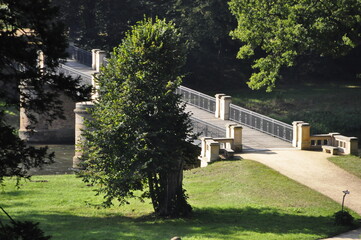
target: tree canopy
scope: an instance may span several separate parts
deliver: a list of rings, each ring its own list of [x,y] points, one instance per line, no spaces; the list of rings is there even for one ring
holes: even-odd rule
[[[111,0],[99,0],[95,1],[79,0],[54,0],[53,3],[61,7],[62,17],[68,28],[70,39],[78,46],[89,50],[97,48],[109,51],[119,45],[120,41],[133,24],[142,19],[144,15],[154,17],[164,18],[175,23],[182,34],[182,38],[187,42],[190,49],[185,66],[187,73],[184,79],[184,84],[195,87],[221,87],[232,80],[235,84],[239,84],[241,76],[237,66],[239,62],[235,57],[238,47],[238,43],[232,40],[228,32],[237,25],[228,8],[227,1],[223,0],[164,0],[160,1],[146,0],[129,0],[125,1]]]
[[[258,89],[266,87],[269,92],[275,87],[276,80],[280,78],[280,71],[285,67],[290,67],[294,65],[297,57],[301,56],[310,55],[338,57],[347,54],[352,49],[360,45],[361,13],[361,2],[357,0],[327,1],[313,0],[277,0],[273,1],[263,0],[231,0],[229,4],[232,14],[237,18],[238,24],[237,28],[231,32],[231,36],[242,41],[244,44],[240,49],[237,57],[242,59],[254,56],[254,61],[253,68],[258,70],[252,74],[248,84],[252,89]]]
[[[56,21],[58,9],[52,6],[50,0],[24,0],[20,1],[6,0],[0,0],[0,51],[1,55],[0,64],[0,177],[0,184],[5,176],[25,177],[28,168],[40,166],[45,163],[52,160],[52,155],[47,154],[45,148],[37,149],[28,146],[16,136],[16,131],[10,126],[5,117],[7,109],[21,107],[25,108],[30,118],[36,120],[31,113],[39,113],[47,116],[49,120],[62,116],[62,108],[58,93],[62,91],[75,99],[83,99],[87,91],[85,87],[81,86],[78,80],[56,74],[60,59],[66,57],[67,40],[63,23]],[[42,52],[45,57],[44,65],[39,64],[39,56]]]
[[[189,114],[184,112],[184,105],[175,91],[181,80],[181,68],[185,61],[185,47],[181,40],[180,35],[173,24],[159,19],[154,20],[148,19],[137,23],[126,35],[119,47],[115,48],[107,66],[103,68],[97,79],[99,86],[99,98],[91,112],[92,120],[86,123],[88,129],[84,134],[85,139],[82,144],[85,151],[83,155],[85,169],[80,173],[84,180],[96,184],[98,193],[105,194],[105,206],[111,205],[113,199],[119,200],[121,204],[126,203],[128,198],[135,197],[145,198],[150,196],[155,212],[161,216],[186,216],[190,213],[191,209],[186,200],[186,196],[182,186],[183,170],[186,163],[195,161],[199,153],[197,147],[192,144],[193,136]],[[139,191],[146,191],[140,196],[134,192]]]

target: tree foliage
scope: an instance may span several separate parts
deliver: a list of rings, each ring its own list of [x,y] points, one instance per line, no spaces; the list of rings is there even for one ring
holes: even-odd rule
[[[185,61],[185,49],[178,32],[173,24],[159,19],[154,20],[148,19],[137,23],[126,35],[119,47],[115,48],[109,63],[101,72],[97,78],[100,88],[100,96],[92,112],[92,120],[87,123],[88,130],[84,134],[83,148],[87,150],[84,155],[84,170],[81,175],[85,181],[97,184],[99,193],[105,195],[105,205],[110,205],[113,199],[117,199],[122,204],[132,197],[151,198],[155,212],[161,216],[186,216],[190,213],[191,209],[186,200],[186,196],[182,186],[183,170],[186,163],[195,161],[198,154],[198,148],[192,144],[193,137],[189,114],[184,112],[185,105],[181,103],[180,96],[174,93],[181,80],[180,70]],[[140,196],[136,196],[136,191],[146,191]]]
[[[328,56],[335,57],[342,56],[348,53],[354,48],[360,44],[361,2],[357,0],[323,1],[317,0],[278,0],[274,1],[262,0],[231,0],[229,4],[232,13],[237,18],[238,24],[237,28],[230,33],[233,37],[241,40],[244,44],[239,51],[237,57],[242,59],[255,56],[253,68],[259,70],[253,73],[248,84],[253,89],[259,89],[263,87],[267,87],[267,91],[271,91],[275,86],[276,81],[280,76],[280,71],[285,67],[290,67],[294,65],[298,56],[317,55],[323,57]]]
[[[45,114],[49,120],[58,117],[62,117],[62,111],[61,102],[58,97],[61,90],[75,99],[82,99],[88,90],[80,85],[79,81],[56,73],[60,58],[65,58],[67,43],[63,24],[55,20],[58,10],[50,5],[50,0],[24,0],[20,1],[6,0],[0,0],[0,50],[1,55],[0,66],[0,183],[4,176],[11,176],[24,177],[29,167],[37,167],[52,160],[52,155],[47,154],[45,148],[39,149],[29,147],[16,136],[16,131],[10,127],[5,118],[5,111],[11,107],[19,108],[19,106],[25,108],[30,118],[35,121],[35,117],[31,113]],[[38,61],[40,51],[46,56],[43,67]]]
[[[227,1],[221,0],[177,0],[171,5],[165,17],[172,19],[180,28],[184,37],[189,43],[189,50],[187,59],[186,68],[188,75],[185,79],[186,84],[195,88],[210,89],[215,89],[220,90],[231,83],[239,85],[240,81],[240,73],[233,70],[238,68],[240,63],[235,60],[238,44],[229,37],[229,33],[236,25],[235,19],[232,16],[228,8]]]
[[[164,18],[175,23],[182,33],[182,38],[188,43],[190,50],[188,54],[186,65],[187,74],[184,79],[185,84],[195,87],[218,87],[225,85],[225,81],[229,81],[233,78],[239,78],[239,73],[234,71],[239,63],[235,58],[238,47],[236,42],[229,37],[229,31],[236,26],[236,21],[232,16],[228,8],[227,1],[223,0],[163,0],[159,1],[149,0],[129,0],[125,1],[111,0],[99,0],[95,1],[81,0],[54,0],[54,4],[60,5],[63,14],[62,18],[68,27],[70,39],[77,45],[83,48],[91,49],[98,48],[108,51],[112,50],[116,46],[133,24],[142,19],[144,15],[155,17]],[[239,79],[235,81],[239,84]]]
[[[0,124],[0,184],[2,183],[5,177],[11,177],[16,176],[18,185],[20,178],[28,178],[27,172],[32,168],[36,167],[40,167],[45,164],[53,162],[54,153],[48,154],[46,146],[38,149],[31,146],[30,147],[26,146],[25,142],[20,139],[16,134],[15,136],[16,131],[11,127],[7,125],[1,121]]]
[[[77,45],[88,50],[98,48],[109,51],[120,44],[119,40],[123,38],[125,34],[125,32],[129,30],[133,24],[142,19],[145,14],[149,15],[152,10],[152,1],[142,0],[127,0],[123,1],[113,0],[98,0],[94,1],[84,0],[54,0],[53,3],[61,8],[61,20],[64,21],[68,29],[70,39]]]
[[[27,240],[47,240],[51,239],[51,236],[45,236],[44,232],[39,228],[39,223],[37,223],[29,221],[17,221],[12,218],[2,207],[0,207],[1,211],[9,218],[10,222],[10,224],[4,224],[4,223],[0,221],[0,239],[5,240],[20,240],[18,239]]]

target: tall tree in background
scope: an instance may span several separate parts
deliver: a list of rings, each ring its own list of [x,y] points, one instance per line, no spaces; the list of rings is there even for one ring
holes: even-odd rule
[[[66,25],[68,29],[70,40],[74,42],[75,45],[90,50],[95,48],[99,48],[107,51],[111,51],[115,47],[119,45],[121,39],[125,36],[125,32],[129,30],[133,24],[142,19],[144,15],[151,15],[150,12],[152,8],[151,1],[143,0],[126,0],[122,1],[114,0],[96,0],[92,1],[86,0],[52,0],[53,4],[61,8],[61,14],[60,18]]]
[[[189,51],[186,66],[189,75],[185,79],[186,84],[196,88],[200,88],[217,89],[218,91],[224,87],[233,85],[240,85],[240,79],[242,76],[238,70],[240,62],[235,59],[236,53],[239,45],[229,37],[229,32],[236,26],[236,22],[229,11],[227,1],[223,0],[178,0],[168,7],[168,11],[165,17],[173,20],[182,31],[184,37],[189,43]]]
[[[115,49],[108,64],[102,71],[97,79],[100,87],[99,98],[92,113],[92,121],[87,123],[87,128],[92,129],[84,133],[85,139],[82,147],[86,149],[84,167],[81,175],[85,181],[98,184],[98,193],[105,194],[105,205],[109,206],[114,198],[125,204],[128,198],[135,197],[134,191],[146,191],[140,198],[150,197],[155,211],[159,216],[167,216],[176,217],[189,215],[191,208],[187,202],[186,197],[182,184],[184,167],[187,162],[194,162],[199,154],[197,147],[192,144],[193,137],[189,115],[184,110],[184,105],[181,101],[180,96],[174,93],[181,80],[180,70],[185,61],[185,49],[179,33],[173,24],[159,19],[154,20],[142,20],[129,31],[119,47]]]
[[[59,59],[67,57],[65,51],[67,43],[63,24],[55,20],[58,10],[50,5],[50,0],[23,0],[19,1],[9,0],[0,0],[0,51],[1,55],[0,66],[0,184],[5,176],[25,177],[29,168],[40,166],[53,158],[47,153],[45,148],[38,149],[27,147],[23,141],[19,139],[14,129],[5,120],[5,111],[11,107],[19,108],[20,106],[26,109],[29,117],[33,113],[43,114],[48,116],[49,121],[53,118],[62,116],[62,109],[58,91],[63,91],[75,99],[82,99],[86,92],[85,88],[80,85],[78,81],[55,73],[59,63]],[[38,61],[40,51],[45,55],[45,65],[41,66]]]
[[[252,89],[258,89],[266,87],[269,92],[275,87],[276,80],[280,78],[280,72],[283,67],[289,67],[294,65],[297,57],[311,55],[338,57],[347,54],[354,48],[360,44],[361,14],[361,2],[357,0],[329,1],[309,0],[278,0],[274,1],[262,0],[230,0],[230,8],[233,14],[238,19],[238,27],[230,34],[235,38],[240,39],[244,44],[240,49],[238,53],[238,58],[244,59],[252,56],[256,56],[253,67],[259,71],[253,73],[248,84]],[[255,55],[256,50],[260,50],[259,54]]]
[[[133,24],[142,19],[144,15],[163,18],[174,22],[182,33],[182,38],[187,41],[190,49],[186,64],[187,75],[184,80],[186,84],[195,87],[219,88],[225,85],[230,85],[231,80],[237,79],[231,83],[239,84],[241,76],[239,70],[239,62],[235,58],[238,48],[238,44],[229,37],[229,31],[236,27],[236,22],[229,10],[226,0],[163,0],[159,1],[149,0],[129,0],[125,1],[111,0],[98,0],[94,1],[82,0],[53,0],[54,4],[58,5],[62,8],[63,18],[69,29],[69,35],[72,41],[80,47],[89,49],[98,48],[110,51],[116,46]]]

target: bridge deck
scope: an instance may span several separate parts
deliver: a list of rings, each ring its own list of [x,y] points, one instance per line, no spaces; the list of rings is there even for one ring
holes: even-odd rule
[[[95,73],[95,69],[94,71],[91,67],[89,67],[80,63],[75,60],[69,59],[68,58],[64,64],[66,64],[65,65],[75,69],[76,70],[82,72],[83,74],[90,75],[94,73]]]
[[[269,135],[253,129],[245,126],[243,126],[243,130],[242,134],[243,146],[244,150],[261,150],[283,148],[292,148],[292,144]],[[193,113],[193,117],[225,129],[225,125],[229,123],[236,123],[228,120],[223,120],[215,118],[214,114],[208,112],[193,106],[187,105],[186,111]]]
[[[291,143],[287,142],[258,131],[245,126],[243,126],[243,146],[244,150],[261,150],[283,148],[292,148]],[[236,123],[232,121],[218,119],[214,117],[214,114],[208,112],[193,106],[187,105],[186,111],[193,113],[193,117],[225,129],[225,125],[228,123]],[[64,64],[75,69],[83,73],[83,74],[90,75],[96,72],[89,67],[79,63],[73,60],[69,60]]]

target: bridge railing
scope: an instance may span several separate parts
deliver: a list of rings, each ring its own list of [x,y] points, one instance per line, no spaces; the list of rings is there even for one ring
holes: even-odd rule
[[[282,122],[263,115],[249,110],[238,106],[231,103],[230,108],[230,119],[241,124],[252,128],[265,133],[289,142],[292,142],[293,132],[293,126]]]
[[[80,48],[70,44],[67,50],[68,53],[70,58],[75,60],[89,67],[92,67],[92,53],[83,49]]]
[[[87,85],[91,85],[92,83],[92,77],[91,75],[82,73],[82,72],[75,69],[71,67],[67,66],[63,64],[60,64],[58,70],[59,73],[62,73],[67,76],[71,76],[75,78],[79,77],[82,79],[82,83]]]
[[[205,137],[221,138],[226,136],[226,130],[225,128],[221,128],[217,126],[211,124],[202,120],[192,117],[190,117],[193,127],[193,131],[197,133],[200,133],[200,136]]]
[[[215,113],[216,107],[216,100],[215,98],[210,96],[194,90],[183,86],[180,86],[176,91],[176,93],[182,95],[182,100],[186,102],[191,105],[195,106],[209,112],[214,113]]]
[[[292,125],[287,124],[247,109],[231,104],[230,105],[230,119],[241,124],[252,128],[289,142],[292,142],[293,134],[293,129]],[[216,109],[216,99],[210,96],[192,89],[182,86],[180,86],[176,91],[176,93],[181,95],[183,101],[187,102],[187,104],[195,106],[211,113],[215,113]],[[215,126],[213,126],[206,122],[193,118],[192,120],[195,124],[195,129],[198,129],[205,134],[213,137],[225,137],[225,130]],[[91,67],[92,63],[92,53],[74,46],[69,46],[69,52],[72,58],[86,65]],[[76,74],[87,79],[87,81],[91,82],[91,77],[80,72],[73,71],[70,68],[63,65],[63,71],[66,71],[70,74]],[[107,64],[107,59],[104,59],[104,64]]]

